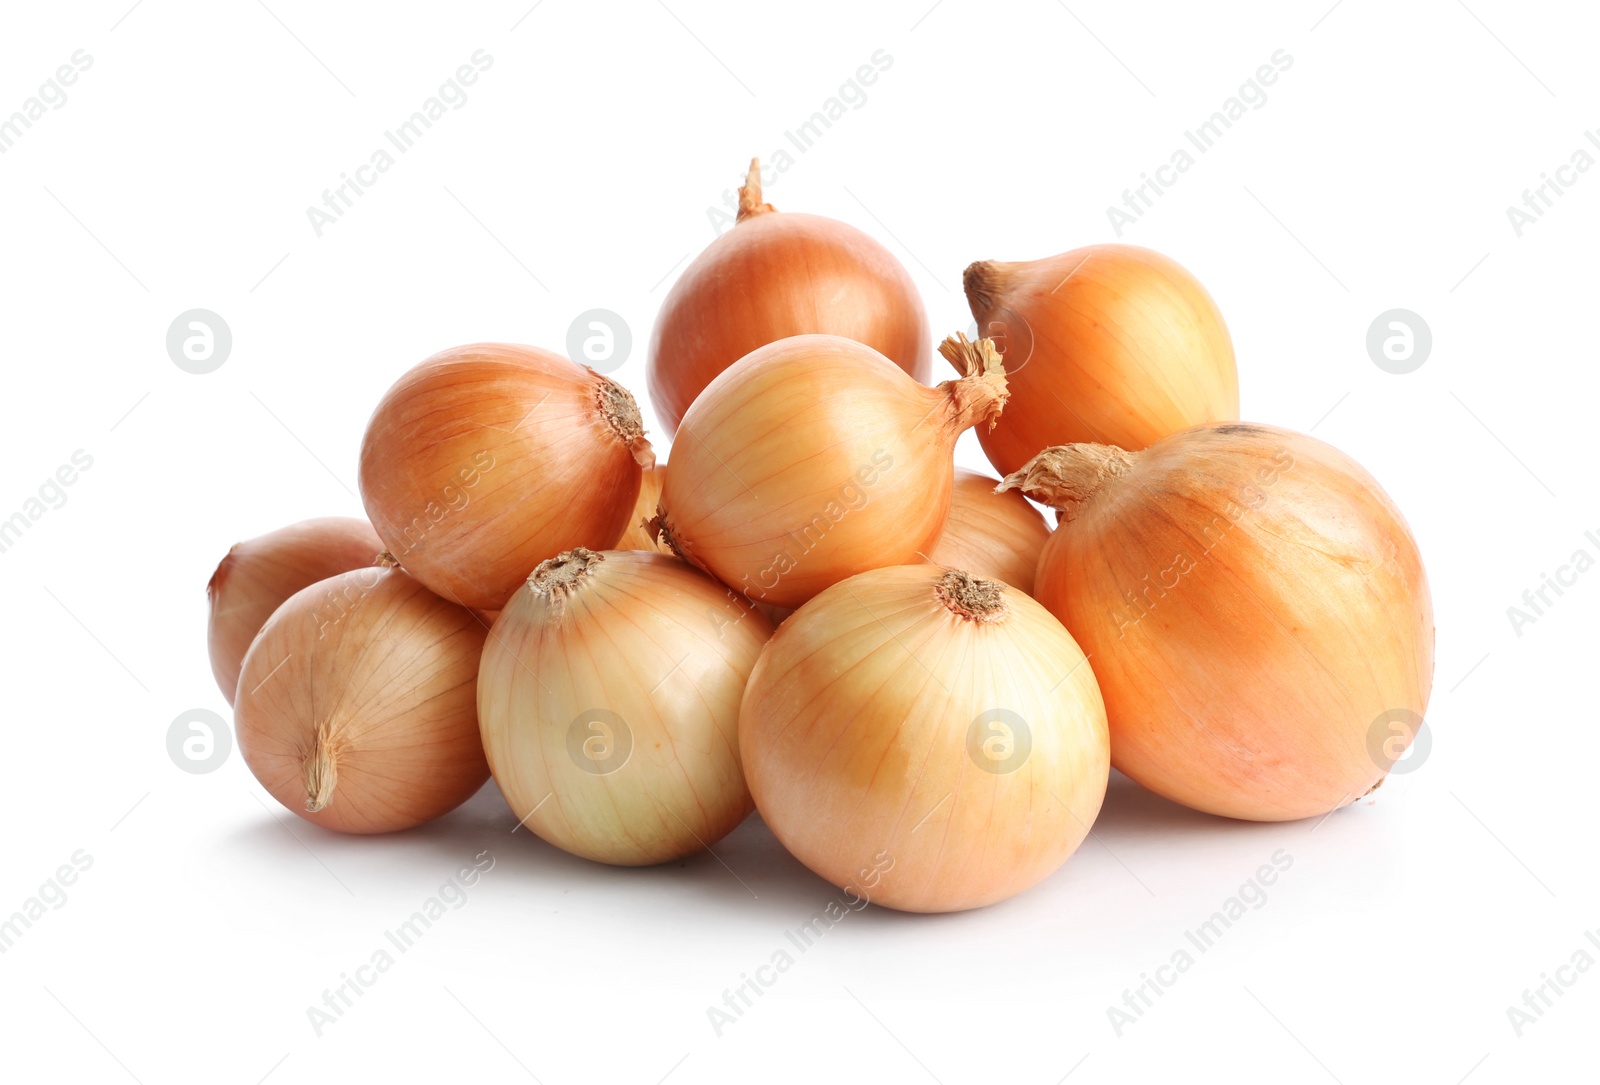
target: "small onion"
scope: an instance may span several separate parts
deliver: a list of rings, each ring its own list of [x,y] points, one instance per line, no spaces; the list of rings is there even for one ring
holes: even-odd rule
[[[1033,599],[998,582],[926,565],[877,569],[836,584],[799,609],[773,636],[753,672],[741,707],[739,739],[749,786],[765,822],[792,853],[821,877],[887,906],[921,913],[982,907],[1018,893],[1054,872],[1085,838],[1102,804],[1110,774],[1106,715],[1093,672],[1068,631]]]
[[[245,657],[236,706],[236,727],[240,750],[259,783],[287,808],[324,828],[351,833],[381,833],[410,828],[444,814],[469,798],[489,778],[474,708],[475,679],[487,630],[470,611],[433,595],[403,570],[389,565],[343,573],[298,592],[273,614]]]
[[[647,522],[654,517],[665,476],[666,464],[658,460],[654,465],[643,470],[640,489],[627,527],[612,549],[666,552],[667,548],[660,544],[647,526]]]
[[[479,344],[446,350],[417,365],[390,389],[371,418],[361,452],[360,484],[367,512],[390,552],[424,585],[454,603],[486,610],[498,609],[538,563],[573,545],[610,546],[624,531],[639,489],[641,469],[654,462],[635,401],[623,387],[554,353],[527,346]]]
[[[981,333],[1000,341],[1011,386],[1018,399],[1001,429],[979,436],[989,460],[1003,474],[1014,472],[1044,446],[1093,441],[1135,450],[1198,423],[1237,419],[1240,404],[1233,345],[1220,313],[1204,287],[1183,267],[1159,253],[1129,245],[1093,245],[1036,262],[975,262],[964,272],[965,291]]]
[[[927,559],[934,564],[967,571],[982,577],[997,579],[1031,595],[1039,554],[1051,532],[1042,515],[1017,492],[995,493],[998,479],[957,467],[949,515],[943,532]]]
[[[755,349],[787,337],[815,333],[845,336],[874,348],[920,382],[929,380],[931,338],[924,306],[907,271],[893,255],[866,234],[835,219],[796,213],[779,213],[762,199],[759,162],[753,160],[740,199],[736,225],[716,240],[691,263],[669,292],[655,324],[648,359],[648,385],[652,402],[669,435],[674,433],[692,402],[718,374]]]
[[[663,488],[657,527],[673,551],[755,601],[793,608],[830,585],[867,569],[916,561],[931,549],[944,527],[952,490],[954,445],[963,429],[997,419],[1008,394],[999,357],[987,341],[946,340],[941,349],[964,376],[933,388],[916,383],[870,347],[836,336],[810,335],[789,338],[752,352],[714,381],[685,416]]]
[[[208,646],[214,678],[230,705],[234,702],[242,661],[253,639],[278,607],[297,591],[334,575],[373,564],[385,547],[367,521],[339,516],[305,520],[233,546],[214,572],[207,587],[209,605]]]
[[[1193,808],[1237,818],[1270,821],[1319,816],[1355,800],[1379,784],[1421,725],[1433,676],[1434,630],[1429,588],[1417,547],[1401,514],[1372,477],[1341,452],[1310,437],[1266,426],[1233,423],[1196,427],[1133,453],[1106,446],[1076,445],[1047,449],[1004,483],[1062,511],[1063,519],[1042,552],[1034,592],[1089,652],[1106,699],[1116,767],[1148,788]]]
[[[752,808],[738,757],[738,716],[741,691],[773,626],[742,599],[670,555],[637,551],[593,552],[579,547],[541,564],[505,607],[485,648],[477,690],[484,747],[498,785],[518,819],[540,837],[573,854],[616,865],[645,865],[676,859],[713,844],[739,824]]]

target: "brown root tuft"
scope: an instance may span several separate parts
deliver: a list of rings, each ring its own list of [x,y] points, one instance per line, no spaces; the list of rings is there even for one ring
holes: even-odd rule
[[[943,574],[935,588],[935,594],[946,608],[964,619],[979,622],[996,622],[1004,620],[1009,612],[1009,604],[1005,598],[1006,586],[997,580],[979,578],[961,570],[949,570]]]

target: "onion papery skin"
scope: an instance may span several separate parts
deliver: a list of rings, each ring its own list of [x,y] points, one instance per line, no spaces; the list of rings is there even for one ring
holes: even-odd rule
[[[1008,483],[1063,509],[1063,519],[1042,552],[1034,593],[1088,650],[1106,698],[1115,766],[1148,788],[1195,809],[1240,819],[1275,821],[1320,816],[1357,799],[1381,783],[1399,750],[1386,746],[1396,716],[1419,722],[1426,710],[1434,670],[1434,627],[1430,592],[1418,548],[1400,512],[1374,479],[1348,456],[1309,436],[1255,424],[1214,424],[1176,434],[1134,455],[1090,445],[1050,451]]]
[[[657,541],[647,524],[656,514],[656,510],[665,476],[666,464],[658,460],[654,465],[642,471],[640,488],[627,526],[613,548],[623,550],[642,550],[652,552],[669,552],[667,548]]]
[[[943,529],[950,502],[954,446],[962,429],[998,418],[1006,393],[998,357],[989,344],[950,340],[943,348],[960,354],[967,377],[932,388],[917,383],[871,348],[837,336],[809,335],[786,339],[755,351],[718,377],[686,414],[662,490],[657,527],[675,552],[752,600],[792,609],[830,585],[869,568],[923,561]]]
[[[610,547],[626,529],[640,486],[641,468],[654,462],[633,398],[618,384],[556,354],[533,347],[477,343],[437,353],[405,374],[382,399],[369,424],[361,452],[360,485],[368,516],[393,556],[428,588],[451,602],[483,610],[498,610],[539,562],[573,546]]]
[[[673,435],[690,405],[718,374],[752,351],[780,339],[803,334],[836,334],[873,347],[921,383],[930,380],[932,340],[924,305],[906,269],[885,247],[852,226],[824,217],[775,210],[760,202],[759,171],[753,162],[737,224],[712,243],[688,267],[670,290],[654,325],[648,359],[648,392],[666,432]]]
[[[1018,893],[1054,872],[1085,838],[1103,802],[1109,774],[1108,725],[1092,669],[1064,627],[1031,598],[1000,583],[966,578],[1002,600],[1003,615],[979,620],[951,610],[939,592],[947,578],[966,575],[927,565],[874,569],[831,587],[799,609],[773,636],[751,676],[740,713],[740,741],[747,779],[761,815],[780,841],[812,871],[838,886],[892,908],[920,912],[954,911],[987,905]]]
[[[246,656],[235,707],[239,749],[259,783],[289,810],[326,829],[357,834],[385,833],[418,826],[455,808],[477,791],[490,775],[479,737],[475,708],[476,673],[487,630],[474,614],[431,593],[401,569],[373,567],[333,576],[294,595],[268,621]]]
[[[369,523],[356,518],[330,517],[306,520],[234,545],[218,566],[207,586],[209,609],[208,646],[213,676],[230,705],[234,703],[242,661],[251,643],[276,609],[293,594],[330,576],[374,564],[385,547]]]
[[[1051,531],[1041,514],[1018,492],[994,493],[999,479],[958,467],[955,472],[951,507],[942,534],[927,558],[935,565],[964,570],[981,577],[999,579],[1026,594],[1031,594],[1039,555]]]
[[[965,271],[965,290],[981,335],[995,338],[1006,360],[1008,379],[1017,398],[1002,427],[978,436],[991,463],[1003,474],[1013,473],[1043,447],[1081,442],[1106,443],[1133,450],[1197,424],[1238,419],[1239,403],[1237,372],[1231,338],[1218,308],[1200,282],[1178,263],[1151,250],[1125,245],[1094,245],[1033,262],[976,262]]]
[[[770,622],[729,590],[671,555],[638,551],[575,550],[543,564],[501,612],[484,653],[478,687],[479,721],[493,774],[514,814],[539,837],[575,855],[614,865],[648,865],[680,858],[713,845],[742,821],[752,807],[738,751],[738,711],[744,685],[772,629]]]

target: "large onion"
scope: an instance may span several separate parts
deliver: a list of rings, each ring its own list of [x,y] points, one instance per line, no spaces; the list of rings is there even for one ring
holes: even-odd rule
[[[743,600],[672,556],[638,551],[593,552],[578,548],[540,565],[499,616],[483,658],[477,693],[483,739],[495,778],[513,811],[534,833],[570,852],[610,864],[643,865],[675,859],[713,844],[746,817],[752,805],[740,766],[737,731],[740,696],[772,625]]]
[[[881,904],[912,911],[949,911],[986,905],[1021,891],[1054,871],[1083,841],[1103,802],[1109,771],[1105,709],[1090,666],[1066,629],[1036,601],[1000,583],[926,565],[877,569],[836,584],[799,609],[772,637],[749,681],[740,715],[740,746],[751,791],[765,821],[783,844],[818,875]]]
[[[1017,402],[1008,410],[1005,427],[978,436],[990,460],[1002,474],[1013,472],[1044,446],[1096,441],[1136,450],[1177,431],[1204,422],[1237,419],[1240,403],[1232,342],[1217,307],[1202,285],[1179,264],[1156,252],[1128,245],[1105,244],[1086,247],[1035,262],[974,262],[965,272],[965,290],[981,334],[998,340]]]
[[[498,609],[538,563],[573,545],[611,546],[625,529],[640,485],[641,468],[654,462],[634,399],[620,385],[558,355],[532,347],[478,343],[444,351],[422,362],[399,380],[380,402],[369,424],[361,452],[360,481],[364,504],[375,528],[397,560],[426,586],[452,602],[479,609]]]
[[[762,201],[759,162],[753,161],[740,197],[737,224],[703,251],[676,282],[657,317],[649,352],[648,378],[651,400],[668,433],[674,433],[690,404],[719,373],[753,350],[783,338],[810,333],[840,335],[871,346],[920,382],[930,379],[931,338],[924,306],[906,270],[893,255],[864,233],[837,220],[797,213],[780,213]]]
[[[486,630],[475,614],[437,597],[397,567],[374,567],[340,574],[296,593],[270,619],[245,656],[236,705],[236,728],[241,752],[258,781],[285,807],[322,827],[350,833],[381,833],[413,827],[447,812],[471,796],[489,777],[474,710],[475,679]]]
[[[242,661],[253,639],[278,607],[297,591],[334,575],[373,564],[385,547],[369,524],[361,519],[329,517],[303,521],[233,546],[214,572],[207,587],[209,604],[208,645],[214,679],[230,704],[234,701]]]
[[[868,569],[923,560],[944,527],[952,489],[954,444],[962,431],[977,423],[994,424],[1007,395],[1000,359],[987,341],[947,340],[941,348],[965,376],[932,389],[915,382],[870,347],[836,336],[810,335],[785,339],[751,353],[713,382],[684,418],[663,487],[658,525],[673,550],[753,600],[794,608],[829,585]]]
[[[1117,767],[1152,790],[1203,811],[1253,820],[1284,820],[1325,814],[1375,788],[1420,727],[1433,675],[1434,631],[1429,587],[1416,545],[1401,514],[1372,477],[1338,450],[1307,436],[1259,425],[1233,423],[1198,426],[1133,453],[1105,446],[1075,445],[1046,450],[1004,483],[1062,510],[1063,519],[1042,553],[1034,592],[1088,651],[1105,696]]]
[[[1016,492],[995,493],[999,480],[971,470],[956,468],[951,505],[945,528],[927,559],[939,566],[965,570],[981,577],[999,579],[1025,593],[1031,594],[1038,557],[1051,531],[1038,511]]]

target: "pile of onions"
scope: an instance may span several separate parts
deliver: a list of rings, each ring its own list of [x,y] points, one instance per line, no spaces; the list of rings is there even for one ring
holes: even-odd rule
[[[502,611],[484,652],[477,692],[483,742],[494,776],[514,814],[537,835],[571,853],[616,865],[641,865],[668,861],[709,847],[735,827],[752,809],[740,764],[738,726],[740,695],[773,626],[739,597],[671,556],[637,551],[594,552],[579,548],[542,563]]]
[[[285,807],[319,826],[348,833],[382,833],[414,827],[450,811],[470,797],[489,778],[475,713],[475,681],[487,630],[472,613],[429,592],[402,569],[389,565],[342,573],[296,593],[271,616],[245,657],[234,710],[239,747],[257,780]]]
[[[836,334],[868,345],[923,383],[929,379],[931,338],[923,304],[904,266],[875,240],[842,222],[818,216],[779,212],[762,201],[759,162],[753,160],[740,196],[737,224],[696,257],[672,288],[658,316],[649,350],[648,385],[652,402],[669,435],[675,432],[688,407],[715,377],[749,352],[786,337],[807,334]]]
[[[1285,820],[1320,815],[1355,800],[1379,784],[1407,741],[1385,745],[1391,759],[1374,755],[1374,731],[1391,738],[1390,720],[1422,721],[1433,677],[1434,627],[1429,589],[1417,547],[1401,514],[1374,479],[1348,457],[1309,436],[1254,424],[1213,424],[1178,433],[1139,452],[1082,444],[1047,449],[1004,483],[1061,510],[1063,521],[1043,549],[1035,593],[1087,650],[1106,700],[1116,767],[1148,788],[1199,810],[1251,820]]]
[[[998,480],[960,467],[956,469],[951,506],[944,530],[927,559],[938,566],[965,570],[982,577],[999,579],[1025,593],[1031,593],[1039,555],[1051,532],[1040,513],[1018,492],[995,493]]]
[[[360,485],[367,513],[390,552],[416,579],[451,602],[484,610],[498,610],[539,562],[573,546],[608,547],[615,543],[627,525],[640,486],[641,470],[654,462],[634,398],[618,384],[549,351],[507,344],[479,344],[446,350],[417,365],[390,389],[371,418],[361,450]]]
[[[873,568],[922,560],[944,528],[951,499],[954,445],[961,432],[978,423],[994,425],[1009,394],[1001,361],[988,341],[946,340],[940,349],[964,376],[933,388],[919,384],[870,347],[837,336],[805,335],[782,340],[750,353],[713,382],[685,415],[663,487],[657,529],[676,553],[750,599],[795,608],[833,583]]]
[[[242,661],[251,643],[275,610],[293,594],[328,577],[373,564],[385,547],[367,522],[355,518],[329,517],[303,521],[233,546],[214,572],[207,586],[209,609],[208,645],[213,676],[230,705],[234,702]]]
[[[977,262],[965,269],[965,290],[980,333],[998,340],[1017,404],[1007,412],[1006,426],[979,436],[989,460],[1003,474],[1014,472],[1043,447],[1078,442],[1106,443],[1136,451],[1165,436],[1200,423],[1237,419],[1239,407],[1237,375],[1231,339],[1216,305],[1200,283],[1180,265],[1159,253],[1131,246],[1106,243],[1031,262]]]
[[[740,712],[739,739],[751,792],[764,819],[782,844],[819,876],[879,904],[910,911],[952,911],[993,903],[1038,882],[1059,867],[1087,835],[1105,796],[1109,771],[1106,713],[1094,675],[1068,631],[1034,600],[997,582],[925,565],[876,569],[835,585],[799,609],[774,635],[751,677]]]

